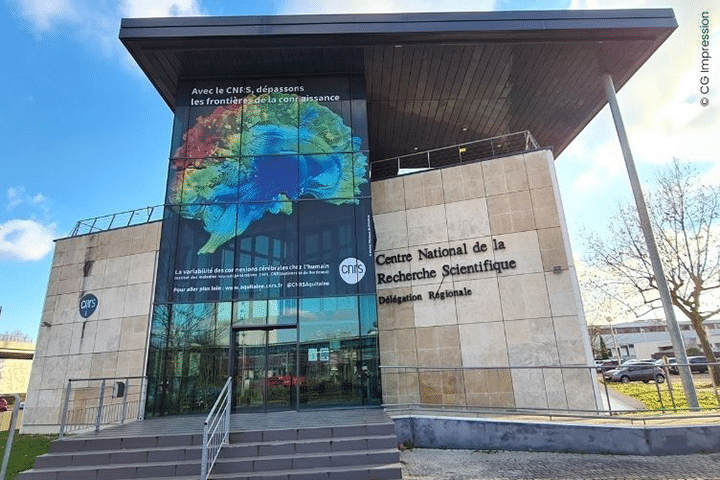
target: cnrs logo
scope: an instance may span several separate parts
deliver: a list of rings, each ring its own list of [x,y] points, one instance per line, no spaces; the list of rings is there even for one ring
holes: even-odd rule
[[[352,257],[348,257],[339,266],[340,277],[348,284],[356,284],[364,277],[366,270],[365,264],[361,261]]]
[[[87,318],[91,316],[95,311],[98,305],[98,300],[96,296],[92,294],[86,294],[81,298],[79,308],[79,313],[83,318]]]

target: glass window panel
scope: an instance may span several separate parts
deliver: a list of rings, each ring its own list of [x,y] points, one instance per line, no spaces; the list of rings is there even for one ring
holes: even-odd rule
[[[300,299],[300,358],[301,404],[310,406],[327,405],[359,405],[362,401],[360,363],[358,305],[357,297],[351,296],[308,299]]]
[[[362,363],[361,367],[363,387],[363,398],[365,404],[378,404],[382,403],[382,397],[379,364],[380,366],[379,349],[379,337],[377,313],[376,299],[375,295],[365,295],[358,298],[359,303],[361,342],[361,353]]]
[[[372,202],[370,198],[361,198],[355,209],[355,237],[354,235],[355,245],[354,254],[357,259],[362,262],[364,269],[363,275],[357,283],[357,292],[374,294],[376,290],[375,280],[374,251],[375,235],[371,210]]]
[[[298,267],[297,238],[297,214],[293,213],[297,208],[297,204],[292,202],[259,202],[251,204],[239,205],[239,219],[260,218],[248,225],[247,222],[240,223],[237,234],[240,239],[240,253],[236,267],[237,286],[236,299],[247,299],[297,297],[297,271]],[[262,216],[257,216],[255,212],[261,212]],[[270,244],[279,245],[271,249]]]
[[[180,220],[178,208],[170,206],[164,207],[160,246],[158,258],[155,293],[155,303],[166,303],[171,301],[172,295],[173,281],[174,261],[176,253],[177,234]]]
[[[243,135],[242,156],[250,156],[298,153],[298,95],[299,87],[296,80],[290,79],[273,79],[267,80],[248,81],[247,86],[251,88],[254,93],[247,96],[247,102],[243,108]]]
[[[300,104],[299,119],[299,152],[305,154],[321,154],[331,152],[350,152],[354,151],[351,128],[351,106],[349,101],[304,101]]]
[[[264,300],[244,301],[235,302],[235,319],[233,324],[235,328],[242,327],[268,325],[293,325],[297,323],[297,299],[291,299]]]
[[[300,253],[299,264],[303,266],[299,278],[300,286],[299,295],[306,297],[356,293],[357,289],[355,284],[347,282],[340,273],[340,265],[347,259],[354,257],[355,242],[354,221],[354,205],[336,205],[326,202],[306,201],[299,203],[299,231]]]
[[[284,155],[271,153],[261,156],[245,157],[241,159],[239,170],[239,202],[245,202],[292,200],[297,199],[301,193],[299,189],[299,158],[295,155]]]
[[[370,186],[370,177],[369,152],[361,152],[353,155],[353,162],[354,166],[353,170],[354,178],[354,193],[356,197],[371,197]]]
[[[178,91],[174,113],[173,130],[170,148],[170,157],[186,157],[186,146],[183,141],[183,137],[188,128],[188,121],[190,109],[189,88],[187,82],[181,81]]]
[[[307,97],[330,96],[338,98],[335,101],[345,101],[350,99],[350,87],[348,79],[343,77],[307,77],[300,79],[300,83],[304,88],[303,95]]]
[[[190,103],[188,126],[182,137],[181,153],[186,157],[195,158],[220,157],[236,157],[240,155],[241,142],[242,110],[243,82],[223,80],[222,81],[196,82],[189,86],[186,91],[186,102]]]
[[[186,158],[200,159],[214,157],[239,157],[242,146],[242,134],[241,130],[242,108],[240,105],[205,107],[191,108],[188,129],[183,135],[181,145],[175,154],[183,153]]]
[[[218,223],[211,223],[211,216],[220,217],[228,211],[231,206],[215,205],[203,205],[180,208],[183,218],[179,220],[178,241],[174,268],[168,272],[173,278],[173,297],[176,301],[185,302],[212,301],[229,299],[233,297],[235,244],[233,219],[227,223],[232,223],[231,227]],[[186,219],[194,212],[201,212],[194,207],[204,208],[204,224],[217,229],[209,235],[200,222]],[[226,233],[230,227],[232,234]]]
[[[365,101],[366,98],[365,81],[364,77],[357,75],[359,76],[352,76],[348,77],[349,85],[351,91],[352,99]]]
[[[156,307],[153,319],[151,346],[149,354],[149,390],[147,412],[151,415],[193,413],[206,412],[212,406],[226,378],[230,329],[229,305],[221,303],[207,303],[203,304],[173,304],[170,310],[164,306]]]
[[[166,190],[165,204],[178,204],[181,202],[183,181],[184,179],[184,161],[175,159],[170,161]]]
[[[367,113],[367,106],[365,100],[361,100],[353,100],[351,103],[352,125],[351,124],[352,130],[354,151],[368,151],[369,149]]]
[[[360,192],[355,190],[353,155],[344,153],[335,153],[331,154],[308,154],[299,156],[299,197],[304,198],[311,198],[338,204],[353,202]]]
[[[177,183],[182,182],[182,190],[179,196],[175,193],[172,197],[175,203],[180,203],[189,205],[217,203],[221,204],[238,202],[238,184],[241,174],[239,160],[235,159],[208,157],[184,169],[184,175],[176,176],[177,180],[173,185],[177,192]],[[167,192],[169,197],[171,192]],[[179,201],[175,200],[179,197]]]

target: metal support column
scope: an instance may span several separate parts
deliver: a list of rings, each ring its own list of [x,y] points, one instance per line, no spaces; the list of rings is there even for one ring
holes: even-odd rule
[[[621,116],[611,75],[606,73],[603,78],[606,95],[612,114],[634,196],[642,230],[644,235],[658,288],[667,324],[668,330],[678,364],[688,364],[687,357],[681,333],[675,317],[674,311],[669,291],[652,230],[649,216],[631,152],[624,125]],[[678,368],[689,408],[693,410],[700,410],[690,368],[678,366]]]

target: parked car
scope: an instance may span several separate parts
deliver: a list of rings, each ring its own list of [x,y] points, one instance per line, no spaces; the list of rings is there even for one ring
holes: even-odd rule
[[[604,373],[604,378],[609,381],[627,383],[631,381],[642,381],[646,383],[653,379],[656,383],[663,383],[665,380],[665,375],[663,371],[653,363],[647,362],[635,362],[630,364],[624,365]]]
[[[645,359],[639,359],[634,358],[623,361],[621,365],[626,365],[636,363],[653,363],[656,361],[655,360],[651,358]]]
[[[597,372],[600,373],[602,372],[602,366],[603,360],[595,360],[594,363],[595,367]]]
[[[619,363],[617,360],[613,359],[609,359],[601,362],[599,371],[604,372],[614,369],[618,367]]]
[[[708,370],[707,359],[703,356],[694,356],[688,358],[688,361],[691,365],[691,372],[705,373],[709,371]]]
[[[704,356],[692,356],[687,358],[690,365],[691,372],[696,373],[706,373],[708,370],[707,361]],[[667,369],[673,374],[677,374],[679,373],[675,357],[669,360],[670,365]]]

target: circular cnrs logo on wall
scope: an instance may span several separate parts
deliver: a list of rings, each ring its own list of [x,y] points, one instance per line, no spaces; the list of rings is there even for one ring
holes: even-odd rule
[[[86,294],[81,298],[79,306],[79,312],[82,318],[86,318],[90,317],[94,313],[97,308],[98,304],[98,300],[96,296],[92,294]]]
[[[352,257],[349,257],[342,261],[339,267],[340,277],[348,284],[356,284],[364,277],[366,270],[366,266],[362,261]]]

